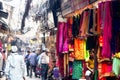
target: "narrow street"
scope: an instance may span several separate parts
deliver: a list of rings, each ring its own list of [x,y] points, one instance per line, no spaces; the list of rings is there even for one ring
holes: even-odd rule
[[[25,80],[120,80],[120,0],[0,0],[0,80],[22,80],[25,76]],[[40,78],[38,77],[40,74]]]

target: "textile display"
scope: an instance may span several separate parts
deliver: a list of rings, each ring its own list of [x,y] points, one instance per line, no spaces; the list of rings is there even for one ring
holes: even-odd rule
[[[70,18],[67,20],[68,32],[68,45],[69,51],[74,51],[74,42],[72,32],[72,18]]]
[[[85,51],[86,47],[85,44],[86,46],[85,40],[81,40],[77,38],[75,38],[74,41],[74,52],[75,56],[74,56],[76,60],[84,60],[85,59],[85,55],[86,51],[86,49]]]
[[[59,66],[59,70],[62,77],[64,77],[64,54],[63,56],[62,54],[58,56],[57,66]]]
[[[113,63],[112,68],[113,66],[112,70],[116,76],[119,76],[120,74],[120,59],[115,57],[113,59]]]
[[[112,63],[108,62],[102,62],[102,68],[100,78],[107,77],[105,76],[110,76],[110,75],[112,71]]]
[[[100,8],[98,8],[97,11],[97,33],[100,34],[102,33],[100,25]]]
[[[57,42],[56,40],[57,44],[56,47],[57,45],[57,52],[58,54],[61,53],[59,54],[64,53],[68,52],[68,42],[67,29],[67,23],[63,22],[59,22],[58,25],[57,40],[56,38]]]
[[[88,36],[86,42],[86,50],[91,50],[96,48],[98,37],[96,36]]]
[[[113,1],[111,5],[112,11],[112,36],[111,45],[112,53],[120,52],[120,41],[119,43],[120,39],[120,23],[119,25],[120,21],[120,8],[119,10],[120,6],[120,1]]]
[[[103,43],[102,56],[105,58],[110,58],[111,56],[111,46],[110,46],[112,35],[112,23],[111,10],[111,6],[110,8],[111,2],[107,2],[103,3],[100,3],[105,5],[102,6],[99,5],[99,7],[103,7],[104,6],[105,10],[101,12],[105,13],[103,14],[105,15],[102,19],[102,21],[104,21],[102,25],[103,25],[103,35],[104,33],[103,38]]]
[[[91,31],[91,30],[93,27],[93,9],[90,10],[89,22],[88,27],[88,32],[87,30],[88,34],[93,34]]]
[[[80,36],[86,36],[88,26],[89,20],[88,21],[89,17],[89,12],[90,14],[89,10],[85,11],[83,13],[83,20],[80,30],[81,34],[80,32]]]
[[[63,31],[64,27],[64,24],[66,23],[60,22],[59,21],[58,25],[57,38],[56,40],[57,44],[56,45],[57,49],[57,53],[60,54],[62,53],[63,40],[63,33],[64,29]]]
[[[68,53],[68,28],[67,23],[65,23],[63,31],[63,48],[62,53]]]
[[[82,76],[82,72],[83,68],[82,65],[82,61],[78,60],[74,60],[73,64],[73,68],[72,79],[80,79]]]

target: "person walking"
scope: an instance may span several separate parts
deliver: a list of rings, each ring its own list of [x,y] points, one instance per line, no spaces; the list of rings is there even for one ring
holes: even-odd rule
[[[35,77],[37,77],[36,72],[36,67],[37,63],[36,62],[37,55],[34,50],[29,56],[28,59],[30,63],[30,78],[32,78],[32,72],[36,73],[35,74]]]
[[[18,51],[18,50],[17,46],[12,46],[11,48],[12,52],[8,57],[7,61],[6,62],[5,72],[6,80],[25,80],[25,63],[24,58],[21,54],[20,56],[17,51]]]
[[[29,76],[30,63],[28,58],[30,54],[30,51],[27,51],[27,55],[25,57],[26,68],[27,72],[27,76]]]
[[[3,50],[2,52],[3,62],[2,66],[3,76],[4,74],[5,67],[6,61],[6,50]]]
[[[43,51],[40,55],[38,63],[41,67],[41,74],[42,80],[46,80],[47,79],[48,69],[49,65],[48,67],[49,63],[49,58],[48,54],[49,50],[47,48],[44,50]]]
[[[3,57],[1,51],[2,53],[2,48],[0,48],[0,79],[2,76],[2,67],[3,61]]]

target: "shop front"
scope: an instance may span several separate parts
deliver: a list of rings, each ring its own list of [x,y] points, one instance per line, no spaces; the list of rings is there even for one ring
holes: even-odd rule
[[[89,76],[92,80],[116,80],[119,76],[119,70],[115,70],[119,68],[119,64],[115,62],[119,62],[119,58],[118,56],[120,51],[119,38],[120,37],[119,32],[120,32],[119,25],[120,18],[119,15],[120,11],[119,10],[120,1],[104,0],[73,0],[67,0],[69,1],[64,1],[61,5],[62,13],[63,17],[68,20],[64,21],[59,21],[58,24],[57,28],[58,28],[57,32],[56,43],[56,47],[58,60],[58,64],[60,71],[62,77],[66,80],[75,79],[75,80],[84,79],[88,77],[89,74],[93,76]],[[115,66],[115,63],[118,65],[118,66]],[[88,71],[89,69],[90,73],[86,71]]]

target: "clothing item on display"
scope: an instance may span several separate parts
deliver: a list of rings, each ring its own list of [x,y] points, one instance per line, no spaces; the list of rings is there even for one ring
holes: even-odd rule
[[[73,17],[73,18],[72,31],[73,37],[77,37],[79,33],[79,30],[80,18],[82,16],[78,15],[76,16]]]
[[[62,53],[68,53],[68,28],[67,23],[65,23],[63,31],[63,46]]]
[[[80,36],[86,36],[87,31],[88,27],[89,19],[89,15],[90,11],[88,10],[89,11],[84,11],[83,14],[83,20],[82,24],[80,28],[80,33],[81,31]]]
[[[63,30],[64,32],[63,28],[64,30],[64,25],[65,23],[60,22],[59,21],[58,26],[57,39],[56,38],[57,46],[56,44],[57,48],[57,53],[59,53],[57,54],[62,53],[63,40]]]
[[[69,51],[74,51],[74,42],[72,32],[72,18],[70,18],[67,20],[68,32],[68,45]]]
[[[105,12],[105,17],[102,18],[106,21],[104,21],[103,30],[103,44],[102,53],[102,57],[106,58],[110,58],[111,56],[111,46],[110,46],[112,35],[112,22],[111,11],[111,7],[110,6],[111,2],[105,2],[104,7],[105,5],[105,11],[102,11],[104,13]],[[102,4],[102,3],[101,2],[101,4]],[[99,7],[100,7],[100,6],[99,5]],[[101,5],[101,7],[102,7],[102,6]]]
[[[98,34],[102,34],[101,28],[100,25],[100,8],[98,8],[97,11],[97,32]]]
[[[86,50],[91,50],[96,48],[97,44],[98,40],[97,42],[98,38],[97,36],[89,36],[87,37],[86,46]]]
[[[74,41],[74,49],[75,59],[78,60],[84,60],[85,59],[85,55],[86,51],[85,53],[86,49],[85,51],[86,47],[86,45],[85,40],[81,40],[77,38],[75,38]]]
[[[68,33],[68,37],[71,41],[72,37],[72,20],[74,19],[70,18],[67,20]]]
[[[82,76],[82,72],[83,68],[82,65],[82,61],[78,60],[74,60],[73,65],[73,66],[72,79],[76,79],[79,80]]]
[[[120,52],[120,31],[119,31],[116,36],[115,44],[116,46],[115,45],[116,51],[115,49],[116,54],[118,52]]]
[[[67,23],[63,22],[59,22],[58,25],[57,39],[57,52],[61,54],[62,53],[67,53],[68,51],[68,41],[67,28]]]
[[[103,45],[103,37],[104,36],[100,35],[99,40],[99,46],[102,47]]]
[[[115,53],[120,51],[120,42],[119,44],[120,38],[120,26],[119,28],[120,24],[119,25],[120,21],[120,8],[119,10],[120,5],[120,1],[113,1],[111,6],[112,10],[112,34],[111,47],[112,53]]]
[[[81,28],[84,18],[83,20],[84,16],[84,13],[82,13],[80,19],[79,30],[79,35],[77,36],[81,36]]]
[[[100,78],[101,77],[102,78],[107,76],[111,76],[110,75],[112,71],[112,63],[110,62],[105,62],[105,61],[100,64],[102,64],[101,69],[102,67],[101,72]]]
[[[64,54],[63,56],[62,54],[58,56],[58,63],[57,61],[59,68],[59,72],[60,70],[61,77],[64,77]]]
[[[93,25],[93,9],[91,9],[90,12],[89,20],[88,31],[87,30],[88,34],[93,34],[93,32],[91,32]]]
[[[112,70],[116,76],[119,76],[120,74],[120,59],[115,57],[114,59],[113,57],[113,61],[112,68],[113,66]]]

